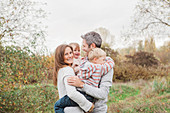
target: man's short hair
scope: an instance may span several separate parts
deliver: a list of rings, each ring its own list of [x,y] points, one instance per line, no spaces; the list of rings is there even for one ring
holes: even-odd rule
[[[93,42],[96,46],[96,47],[100,48],[102,43],[102,41],[101,36],[97,33],[93,31],[91,32],[89,32],[84,35],[80,36],[83,38],[81,39],[85,39],[87,44],[88,44],[89,48],[90,46]]]
[[[101,57],[105,57],[106,56],[106,52],[100,48],[94,48],[88,53],[88,57],[89,61],[91,61],[95,58],[97,58],[97,59]]]

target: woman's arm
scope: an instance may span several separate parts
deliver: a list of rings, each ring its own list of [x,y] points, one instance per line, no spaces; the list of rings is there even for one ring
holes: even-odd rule
[[[84,111],[79,107],[68,107],[64,108],[64,113],[73,113],[74,110],[74,113],[84,113]]]
[[[68,85],[67,80],[67,78],[70,76],[66,76],[65,78],[64,76],[64,81],[66,89],[66,90],[68,97],[69,97],[79,105],[83,110],[87,112],[88,110],[89,112],[90,107],[91,109],[92,103],[85,98],[84,95],[83,95],[79,92],[78,92],[74,86],[72,86]]]

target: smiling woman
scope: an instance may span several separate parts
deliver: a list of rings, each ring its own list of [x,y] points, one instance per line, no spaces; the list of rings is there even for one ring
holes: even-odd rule
[[[66,65],[70,65],[69,64],[66,59],[68,59],[66,58],[70,55],[69,54],[68,52],[72,52],[73,51],[71,46],[65,44],[61,44],[63,45],[60,45],[56,48],[55,53],[54,71],[53,78],[53,82],[56,87],[57,83],[58,71],[62,68],[68,66]]]
[[[69,105],[70,106],[78,106],[78,105],[83,109],[82,111],[82,113],[83,113],[83,110],[86,112],[91,110],[94,108],[94,104],[93,104],[85,98],[83,94],[82,94],[76,90],[76,87],[68,85],[67,81],[68,77],[73,76],[75,76],[75,74],[72,67],[71,66],[73,62],[73,50],[71,46],[64,44],[57,46],[55,53],[55,62],[53,78],[53,82],[55,86],[58,86],[59,98],[61,99],[55,103],[54,108],[55,112],[58,113],[64,113],[64,108],[65,104]],[[64,99],[65,100],[61,100],[62,96]]]
[[[64,54],[64,62],[70,66],[72,65],[73,61],[73,52],[72,48],[68,47],[66,47]]]

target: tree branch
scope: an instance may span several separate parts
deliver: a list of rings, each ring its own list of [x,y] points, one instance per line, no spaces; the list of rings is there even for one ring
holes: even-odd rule
[[[148,24],[147,23],[146,27],[145,27],[141,30],[144,31],[146,29],[148,29],[149,26],[154,24],[157,23],[163,23],[161,22],[152,22]]]
[[[163,24],[164,24],[168,26],[170,26],[170,24],[166,22],[165,22],[160,19],[156,17],[154,18],[158,20]]]
[[[161,19],[156,16],[152,13],[151,13],[152,12],[147,9],[144,10],[149,13],[151,14],[150,15],[154,18],[160,22],[151,22],[151,24],[157,23],[161,23],[167,26],[170,26],[170,24],[166,22],[165,22]],[[149,23],[145,28],[147,27],[148,28],[147,26],[149,26]]]
[[[170,5],[170,4],[169,0],[161,0],[164,2],[169,5]]]

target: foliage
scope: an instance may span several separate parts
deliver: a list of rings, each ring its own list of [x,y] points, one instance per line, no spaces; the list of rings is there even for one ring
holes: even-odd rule
[[[128,63],[129,62],[138,66],[139,65],[145,67],[143,66],[147,67],[154,66],[158,66],[159,65],[159,61],[155,58],[153,53],[146,52],[140,51],[141,52],[136,52],[133,56],[131,55],[127,55],[125,56],[129,59]]]
[[[169,72],[167,68],[161,67],[161,66],[156,68],[154,67],[150,67],[148,68],[140,66],[137,66],[131,63],[124,62],[120,62],[122,63],[119,63],[119,65],[115,65],[114,72],[114,76],[115,76],[113,80],[114,81],[118,82],[120,81],[124,82],[137,80],[142,79],[147,80],[152,79],[157,76],[163,77],[164,75],[165,77],[169,76]]]
[[[144,51],[149,52],[155,52],[156,51],[156,47],[154,38],[152,37],[148,38],[150,39],[145,39]]]
[[[6,91],[20,87],[25,84],[38,83],[36,82],[40,83],[44,80],[47,80],[48,74],[48,66],[50,62],[48,61],[47,57],[35,54],[27,48],[21,49],[20,47],[16,46],[7,46],[3,49],[5,50],[1,52],[0,66],[1,68],[0,73],[1,81],[0,79],[1,85],[1,91]]]
[[[157,49],[159,50],[155,52],[155,54],[159,59],[161,63],[165,65],[169,65],[170,63],[170,47],[169,49],[170,45],[170,41],[164,44],[164,45],[159,48],[161,49]]]
[[[109,96],[108,99],[108,113],[122,112],[126,113],[131,112],[135,113],[140,112],[168,112],[169,104],[169,89],[170,83],[168,83],[168,79],[160,78],[157,79],[148,81],[140,81],[142,80],[127,82],[129,83],[114,83],[110,90]],[[26,85],[13,91],[1,92],[0,112],[10,112],[14,113],[17,112],[21,113],[26,112],[46,112],[50,113],[54,112],[53,108],[54,104],[58,99],[58,95],[57,88],[55,87],[51,84],[34,84],[30,85]],[[153,81],[154,82],[155,80],[160,83],[159,80],[162,81],[164,79],[167,84],[168,87],[165,87],[165,90],[159,89],[155,92],[156,91],[151,89],[154,87]],[[147,93],[145,89],[149,89]],[[158,92],[162,92],[163,93],[158,93]]]
[[[118,52],[113,50],[108,43],[103,43],[101,48],[106,52],[106,56],[112,57],[111,58],[115,61],[113,62],[118,63],[118,58],[117,57],[119,53]]]
[[[136,51],[136,50],[134,46],[128,46],[130,47],[120,49],[118,50],[121,56],[130,55],[128,54],[133,55]]]
[[[47,80],[48,72],[48,68],[44,66],[48,65],[47,57],[43,56],[46,52],[45,45],[44,47],[45,35],[45,24],[42,23],[44,18],[46,17],[46,12],[45,12],[42,7],[46,5],[44,3],[36,2],[29,0],[1,0],[0,3],[1,7],[0,8],[0,49],[1,50],[0,55],[0,76],[1,78],[0,83],[1,91],[4,91],[15,90],[15,88],[22,87],[22,85],[34,83],[37,82],[41,84],[42,80]]]
[[[144,50],[143,43],[142,45],[143,41],[141,39],[138,43],[138,47],[137,50],[139,51],[143,51]]]
[[[46,59],[45,67],[49,70],[47,70],[48,72],[48,79],[51,80],[53,76],[53,72],[54,62],[54,55],[52,54],[49,56],[44,57],[44,59]]]
[[[159,60],[154,56],[154,53],[144,52],[145,51],[135,52],[134,48],[129,49],[128,52],[132,54],[128,55],[125,55],[125,57],[117,52],[116,52],[112,49],[110,47],[107,43],[105,43],[102,45],[102,49],[107,53],[107,56],[110,56],[115,61],[114,74],[113,81],[119,82],[117,81],[123,81],[123,82],[136,80],[141,79],[146,79],[144,80],[152,79],[157,76],[169,76],[169,72],[168,70],[169,68],[164,66],[160,64]],[[129,52],[132,51],[133,49],[133,52]],[[127,54],[126,51],[125,54]],[[125,49],[127,49],[126,47]]]
[[[54,86],[48,85],[37,85],[33,84],[35,85],[27,85],[21,88],[22,89],[17,89],[13,91],[1,92],[1,96],[0,111],[1,113],[6,112],[10,112],[14,113],[19,112],[19,113],[30,112],[30,113],[37,112],[54,112],[53,108],[54,104],[58,98],[58,95],[57,90]]]

